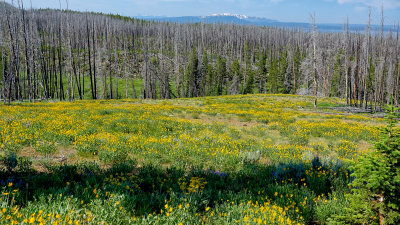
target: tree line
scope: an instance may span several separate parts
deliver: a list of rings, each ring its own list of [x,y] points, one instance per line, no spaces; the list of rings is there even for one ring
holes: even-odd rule
[[[0,47],[1,99],[6,103],[25,100],[33,101],[44,99],[72,100],[77,99],[156,98],[166,99],[175,98],[258,93],[278,93],[315,95],[315,105],[318,96],[340,97],[346,99],[348,105],[376,109],[385,104],[393,97],[395,105],[399,105],[400,55],[399,26],[394,25],[392,30],[385,33],[383,29],[384,20],[382,9],[381,30],[377,31],[370,29],[371,20],[366,21],[365,31],[359,33],[351,31],[347,21],[342,33],[319,32],[313,14],[311,18],[313,27],[310,31],[297,28],[288,29],[272,27],[247,26],[231,24],[186,24],[151,22],[114,15],[63,10],[38,10],[26,7],[21,0],[14,7],[4,2],[0,14]],[[125,94],[121,89],[121,81],[125,86]]]

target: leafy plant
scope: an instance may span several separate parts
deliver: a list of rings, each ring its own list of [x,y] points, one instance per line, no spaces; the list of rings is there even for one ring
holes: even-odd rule
[[[246,163],[255,163],[259,161],[261,159],[262,155],[260,151],[258,150],[259,151],[251,152],[247,152],[243,154],[243,162]]]

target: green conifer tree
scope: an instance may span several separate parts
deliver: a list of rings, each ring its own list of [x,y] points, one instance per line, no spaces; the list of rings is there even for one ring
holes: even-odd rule
[[[381,129],[380,141],[375,144],[376,151],[374,151],[361,158],[359,162],[352,168],[354,172],[352,176],[356,179],[351,183],[353,193],[348,195],[349,205],[345,210],[345,215],[337,216],[338,221],[347,224],[400,224],[400,130],[396,125],[399,108],[394,108],[393,103],[386,107],[387,113],[385,117],[387,121],[387,126]]]

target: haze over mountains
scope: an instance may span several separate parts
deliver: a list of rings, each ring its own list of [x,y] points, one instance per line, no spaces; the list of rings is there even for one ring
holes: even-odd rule
[[[291,22],[281,22],[281,21],[258,17],[255,17],[237,14],[223,13],[219,13],[206,16],[185,16],[177,17],[155,16],[139,16],[135,18],[151,21],[165,22],[180,23],[207,23],[214,24],[218,23],[229,24],[251,25],[258,26],[268,26],[288,28],[300,28],[307,31],[307,30],[311,29],[311,24],[307,23]],[[322,32],[342,32],[345,24],[317,24],[318,30]],[[365,24],[350,24],[349,29],[354,32],[363,32],[367,26]],[[376,25],[371,25],[371,31],[380,31],[380,26]],[[384,28],[384,32],[388,32],[392,29],[393,31],[393,26],[385,25]]]

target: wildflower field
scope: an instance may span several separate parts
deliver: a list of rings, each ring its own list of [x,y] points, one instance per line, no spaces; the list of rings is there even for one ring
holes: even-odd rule
[[[339,110],[344,103],[337,99],[320,99],[318,107],[314,110],[311,97],[286,95],[247,95],[171,100],[117,100],[33,103],[17,103],[0,107],[0,224],[328,224],[332,216],[340,216],[341,210],[349,204],[344,194],[351,193],[351,171],[349,167],[357,162],[358,157],[368,152],[380,134],[376,128],[384,125],[384,120],[369,114],[350,114]]]

